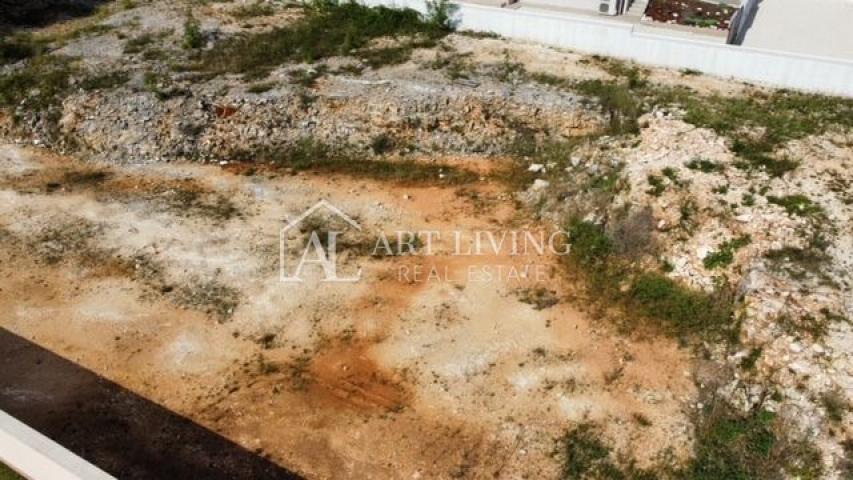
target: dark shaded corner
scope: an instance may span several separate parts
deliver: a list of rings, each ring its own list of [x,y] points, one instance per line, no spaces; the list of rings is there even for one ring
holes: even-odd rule
[[[215,433],[39,346],[0,327],[0,408],[107,472],[120,479],[296,479],[300,477]]]

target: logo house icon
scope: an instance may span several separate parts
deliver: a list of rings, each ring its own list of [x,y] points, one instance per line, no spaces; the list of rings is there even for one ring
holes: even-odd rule
[[[363,274],[360,267],[355,276],[347,277],[339,277],[337,270],[337,253],[336,248],[337,238],[344,231],[335,231],[319,232],[315,230],[310,231],[307,243],[299,256],[294,269],[292,265],[288,265],[288,255],[287,240],[290,233],[297,230],[302,223],[313,214],[321,210],[326,210],[343,221],[347,225],[360,232],[362,227],[354,220],[337,207],[325,200],[320,200],[297,217],[289,222],[279,231],[280,249],[280,281],[300,283],[304,281],[302,275],[306,265],[316,265],[322,269],[324,275],[323,282],[358,282]],[[320,237],[324,232],[326,236],[325,247]]]

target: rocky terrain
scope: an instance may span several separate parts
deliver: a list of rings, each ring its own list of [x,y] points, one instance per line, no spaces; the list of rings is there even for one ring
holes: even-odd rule
[[[438,17],[396,20],[389,31],[378,17],[350,29],[348,48],[314,37],[337,13],[278,2],[123,2],[108,3],[89,16],[7,36],[0,42],[0,130],[4,213],[0,229],[6,265],[1,301],[17,312],[1,326],[65,356],[309,478],[364,477],[543,478],[851,478],[853,474],[853,284],[853,101],[744,85],[685,72],[661,70],[468,32],[449,32]],[[569,257],[548,259],[547,281],[400,285],[388,279],[398,260],[367,259],[369,284],[356,290],[303,288],[285,294],[274,281],[280,219],[323,197],[348,208],[373,232],[411,225],[471,231],[481,227],[566,228],[573,246]],[[50,279],[58,272],[79,284],[82,294],[44,280],[53,294],[20,302],[14,293],[31,281],[16,275],[25,266]],[[47,306],[75,319],[68,331],[45,320]],[[81,216],[82,227],[46,227],[69,215]],[[469,265],[415,256],[413,262],[437,262],[456,271]],[[163,388],[160,375],[188,386]],[[90,263],[99,256],[113,259],[97,269]],[[129,337],[137,340],[137,353],[127,356]],[[129,312],[144,320],[120,325]],[[90,320],[104,330],[94,341]],[[347,262],[366,260],[348,251]],[[109,305],[96,299],[113,291]]]

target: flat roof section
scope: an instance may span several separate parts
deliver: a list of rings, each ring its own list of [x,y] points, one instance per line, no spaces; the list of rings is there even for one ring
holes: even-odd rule
[[[742,46],[853,60],[853,0],[760,0],[757,12],[751,26],[747,29]]]

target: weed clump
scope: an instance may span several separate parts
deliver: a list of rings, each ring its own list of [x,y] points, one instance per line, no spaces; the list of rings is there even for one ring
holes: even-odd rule
[[[726,266],[732,263],[734,259],[734,253],[741,248],[745,247],[751,243],[751,239],[749,235],[745,235],[725,242],[715,251],[708,254],[703,260],[704,267],[709,270]]]
[[[691,170],[696,170],[705,173],[712,173],[722,171],[724,168],[722,164],[703,158],[694,158],[689,161],[684,165]]]
[[[179,287],[174,293],[172,299],[176,304],[204,311],[209,314],[216,316],[220,322],[229,319],[240,302],[240,292],[234,288],[214,280],[204,280],[197,278],[192,278],[187,284]]]
[[[600,431],[593,423],[583,423],[573,428],[558,439],[555,455],[561,462],[559,476],[560,480],[620,480],[624,479],[649,480],[659,478],[654,471],[638,468],[633,461],[629,461],[623,466],[615,460],[612,449],[602,441]]]
[[[527,288],[518,292],[518,297],[520,302],[532,305],[535,310],[541,310],[549,308],[559,303],[559,299],[556,295],[556,291],[549,290],[543,287],[538,287],[536,288]]]
[[[782,197],[772,196],[767,196],[768,202],[783,207],[789,215],[793,215],[806,217],[818,214],[823,211],[821,207],[806,196],[799,194],[787,195]]]

